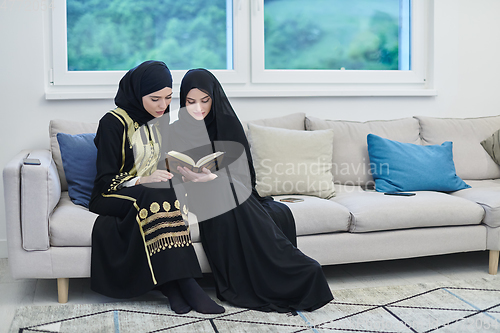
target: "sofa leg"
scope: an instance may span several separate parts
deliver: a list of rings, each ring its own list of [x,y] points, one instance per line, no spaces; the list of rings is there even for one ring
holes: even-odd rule
[[[496,250],[490,250],[489,259],[489,274],[494,275],[496,275],[498,270],[499,256],[500,251]]]
[[[68,302],[69,282],[69,278],[57,278],[58,296],[58,302],[61,303],[66,303]]]

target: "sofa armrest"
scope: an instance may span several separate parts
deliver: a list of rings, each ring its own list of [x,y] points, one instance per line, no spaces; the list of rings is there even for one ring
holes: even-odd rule
[[[23,165],[21,168],[21,224],[23,244],[23,248],[28,251],[41,250],[46,250],[50,247],[49,236],[49,218],[60,199],[61,195],[61,185],[56,166],[49,150],[34,150],[29,154],[28,158],[40,159],[41,165]]]
[[[61,186],[56,167],[49,150],[33,150],[31,151],[24,151],[17,155],[7,164],[3,171],[5,195],[7,222],[9,230],[9,248],[15,241],[11,238],[21,238],[22,248],[27,251],[46,250],[50,247],[48,219],[61,197]],[[41,165],[33,165],[23,164],[23,158],[38,159]]]
[[[11,258],[15,250],[22,248],[21,230],[20,205],[21,195],[20,197],[21,168],[23,161],[29,154],[30,150],[23,150],[15,156],[4,166],[3,173],[4,195],[6,222],[9,258]]]

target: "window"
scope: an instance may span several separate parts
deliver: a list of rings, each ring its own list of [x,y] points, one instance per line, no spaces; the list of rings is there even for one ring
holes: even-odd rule
[[[233,69],[232,54],[232,1],[220,0],[191,0],[187,1],[165,0],[159,3],[151,1],[117,0],[112,1],[100,0],[95,1],[67,0],[67,55],[68,71],[94,71],[127,70],[149,59],[164,60],[172,70],[184,70],[196,67],[204,67],[212,69]]]
[[[425,84],[425,39],[426,30],[424,1],[392,0],[267,0],[255,2],[252,20],[252,81],[256,83],[288,83],[293,82],[331,84],[391,84],[421,85]]]
[[[384,0],[380,1],[366,0],[264,0],[264,27],[265,69],[281,69],[292,70],[296,69],[331,70],[347,69],[352,70],[409,70],[409,23],[410,13],[409,0]]]
[[[430,95],[435,94],[426,81],[428,43],[427,0],[185,0],[140,1],[126,0],[66,0],[52,10],[52,59],[50,83],[47,89],[47,98],[109,98],[114,96],[117,84],[126,71],[145,60],[153,59],[165,61],[173,73],[174,83],[178,85],[187,69],[201,67],[209,68],[223,84],[229,96],[394,95]]]
[[[233,25],[233,0],[197,0],[179,1],[175,0],[151,1],[116,0],[111,1],[101,0],[66,0],[54,8],[52,20],[53,64],[51,81],[54,86],[115,86],[127,70],[146,60],[163,60],[173,70],[174,82],[179,82],[187,69],[197,67],[224,70],[220,73],[226,82],[234,82],[238,72],[234,58],[234,42],[233,33],[239,29]]]

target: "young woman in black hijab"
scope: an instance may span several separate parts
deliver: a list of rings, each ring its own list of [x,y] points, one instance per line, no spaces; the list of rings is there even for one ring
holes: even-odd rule
[[[207,169],[201,174],[195,174],[185,169],[179,169],[186,181],[192,180],[196,183],[185,183],[191,210],[197,215],[203,215],[203,211],[198,206],[203,201],[205,207],[219,207],[219,201],[225,201],[227,196],[211,190],[214,186],[207,191],[208,183],[218,183],[229,177],[237,206],[230,210],[208,218],[199,219],[200,236],[214,276],[218,298],[237,306],[263,311],[287,312],[297,310],[313,311],[330,302],[333,298],[319,263],[303,254],[295,245],[295,230],[293,217],[286,205],[259,196],[255,189],[255,173],[248,143],[241,124],[233,110],[220,84],[213,74],[203,68],[188,71],[181,83],[179,120],[173,123],[169,128],[169,148],[176,150],[192,146],[188,153],[196,160],[211,150],[220,150],[215,148],[220,141],[239,143],[248,162],[246,168],[249,179],[246,186],[252,194],[245,197],[240,195],[245,187],[245,177],[242,172],[227,171],[227,163],[231,163],[234,159],[223,160],[219,171],[213,173],[219,177],[207,183],[196,184],[197,178],[212,175]],[[197,144],[203,144],[203,136],[210,144],[196,148]],[[196,126],[203,127],[205,131],[189,131]]]
[[[168,115],[172,92],[172,78],[169,70],[163,62],[147,61],[127,72],[120,82],[115,101],[117,108],[105,114],[100,121],[94,142],[97,148],[97,174],[90,202],[90,210],[99,215],[95,222],[92,235],[91,288],[95,291],[113,298],[129,298],[138,296],[157,288],[168,298],[172,309],[177,313],[188,313],[192,308],[201,313],[223,313],[224,309],[209,298],[193,278],[203,277],[189,235],[189,230],[184,221],[187,217],[188,209],[184,198],[179,196],[179,189],[174,190],[171,186],[158,186],[158,184],[168,184],[173,175],[167,171],[159,169],[161,135],[157,125],[149,121]]]

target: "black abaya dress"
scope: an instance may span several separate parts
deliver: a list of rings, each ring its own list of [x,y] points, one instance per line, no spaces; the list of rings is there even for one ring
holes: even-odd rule
[[[319,263],[305,255],[291,243],[254,196],[250,196],[245,201],[230,211],[199,223],[201,240],[212,270],[216,284],[217,298],[237,306],[263,311],[287,312],[297,310],[313,311],[328,303],[333,298]],[[197,184],[199,192],[202,196],[204,184]],[[233,182],[235,187],[242,186],[237,182]],[[197,201],[195,193],[191,199]]]
[[[155,170],[160,154],[160,135],[154,126],[139,126],[126,111],[119,108],[106,114],[100,121],[95,141],[98,148],[97,163],[97,174],[89,209],[99,215],[94,224],[92,235],[91,276],[91,289],[107,296],[117,298],[129,298],[141,295],[167,282],[183,278],[202,277],[201,270],[189,234],[189,230],[184,221],[187,217],[187,204],[184,196],[179,196],[180,186],[176,189],[177,195],[173,188],[155,188],[139,185],[124,188],[124,183],[138,175],[143,176],[150,174]],[[140,161],[134,161],[134,149],[141,157]]]
[[[196,88],[208,94],[212,100],[211,112],[201,121],[193,119],[183,107],[179,112],[179,119],[168,128],[168,143],[171,149],[193,153],[194,160],[217,150],[218,145],[223,149],[226,141],[235,143],[241,147],[241,156],[245,157],[245,168],[234,168],[227,172],[239,157],[224,159],[216,179],[206,183],[186,183],[186,189],[191,211],[198,215],[203,215],[200,207],[219,207],[221,201],[226,202],[234,200],[238,204],[233,209],[209,218],[199,219],[200,237],[214,276],[218,298],[237,306],[263,311],[287,312],[297,310],[314,311],[334,299],[319,263],[305,255],[295,245],[295,228],[293,216],[287,206],[267,198],[260,197],[255,189],[255,173],[248,143],[241,124],[233,110],[219,82],[210,72],[202,69],[189,71],[183,79],[180,93],[181,107],[186,106],[186,95],[192,89]],[[238,198],[238,193],[250,193],[242,200]],[[235,199],[230,198],[231,190]]]
[[[191,211],[198,216],[204,216],[205,212],[199,210],[214,207],[220,207],[222,202],[237,202],[236,206],[230,210],[213,217],[199,220],[200,238],[214,276],[217,297],[236,306],[262,311],[290,312],[296,310],[312,311],[321,307],[333,299],[320,264],[302,253],[288,238],[278,226],[262,204],[259,196],[252,193],[242,199],[234,193],[250,193],[254,189],[240,180],[236,172],[226,172],[230,166],[223,164],[219,171],[214,172],[219,176],[214,180],[206,183],[185,183],[185,189],[188,194],[188,200]],[[200,148],[189,150],[190,156],[200,157],[207,154],[193,155],[204,150]],[[277,210],[275,218],[282,213]],[[277,204],[273,210],[280,209]]]

